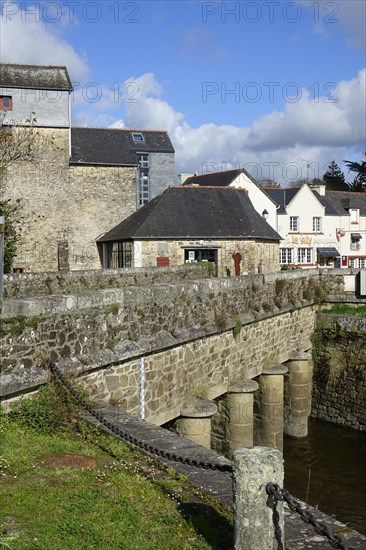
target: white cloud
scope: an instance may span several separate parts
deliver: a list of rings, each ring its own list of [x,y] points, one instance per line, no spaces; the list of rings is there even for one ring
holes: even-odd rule
[[[365,144],[366,68],[353,79],[339,82],[336,87],[328,90],[327,96],[318,98],[316,103],[306,90],[301,90],[301,96],[296,103],[286,102],[282,112],[274,112],[260,118],[249,127],[208,123],[195,128],[191,126],[182,113],[177,111],[162,98],[163,91],[151,74],[126,81],[138,83],[137,103],[125,103],[126,114],[123,119],[114,121],[112,127],[124,127],[168,130],[176,150],[177,172],[200,172],[215,169],[228,169],[234,167],[248,167],[254,176],[274,177],[285,182],[296,177],[321,177],[332,159],[339,163],[345,158],[349,158],[350,149],[363,155]],[[276,166],[274,175],[269,172]]]
[[[73,23],[64,18],[60,21],[61,25],[43,22],[39,11],[41,4],[37,2],[33,5],[27,4],[25,9],[25,2],[19,3],[6,1],[0,6],[1,18],[1,35],[0,39],[1,61],[37,64],[53,64],[66,65],[72,81],[82,82],[88,78],[89,68],[86,58],[78,53],[59,33],[60,28],[65,29],[69,26],[78,24],[75,19]],[[50,12],[48,20],[52,20]]]

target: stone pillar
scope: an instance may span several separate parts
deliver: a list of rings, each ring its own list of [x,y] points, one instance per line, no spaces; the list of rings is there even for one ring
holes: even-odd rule
[[[260,378],[261,396],[261,402],[260,406],[261,412],[261,435],[260,439],[261,445],[274,448],[283,451],[284,412],[284,380],[283,375],[289,371],[286,366],[280,364],[269,368],[264,368]]]
[[[211,418],[217,411],[217,405],[211,401],[203,400],[197,400],[192,404],[188,405],[181,410],[181,416],[177,421],[176,428],[178,433],[200,445],[209,449],[211,448]]]
[[[253,380],[245,380],[247,381],[230,386],[226,396],[226,405],[228,414],[228,418],[226,428],[226,439],[228,446],[229,457],[231,458],[234,451],[240,448],[253,446],[253,407],[254,397],[253,393],[257,390],[259,386],[257,382]]]
[[[240,449],[234,452],[233,460],[234,466],[233,486],[234,490],[235,510],[234,522],[235,526],[235,550],[272,550],[278,547],[275,537],[272,510],[267,504],[268,496],[266,492],[266,485],[271,482],[283,488],[283,462],[281,452],[275,449],[263,447],[255,447],[251,449]],[[279,516],[279,523],[281,530],[283,547],[285,546],[284,539],[284,523],[283,502],[278,502],[277,509]]]
[[[309,359],[310,357],[308,353],[303,353],[286,362],[289,372],[287,391],[287,404],[285,418],[285,433],[293,437],[301,438],[307,436],[308,430],[309,388]]]

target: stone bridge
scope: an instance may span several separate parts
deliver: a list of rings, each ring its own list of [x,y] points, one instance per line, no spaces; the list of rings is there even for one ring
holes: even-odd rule
[[[236,447],[258,444],[282,449],[283,432],[300,437],[307,434],[307,419],[310,412],[312,367],[311,342],[318,305],[337,301],[366,302],[365,298],[357,297],[357,270],[309,270],[249,275],[226,279],[209,278],[205,268],[186,267],[165,269],[103,271],[56,274],[20,274],[8,276],[5,281],[6,298],[2,306],[1,327],[1,397],[6,406],[23,394],[31,392],[49,379],[49,373],[45,365],[48,358],[56,361],[63,372],[78,377],[95,397],[159,425],[174,422],[176,431],[206,446],[212,444],[219,451],[229,456]]]

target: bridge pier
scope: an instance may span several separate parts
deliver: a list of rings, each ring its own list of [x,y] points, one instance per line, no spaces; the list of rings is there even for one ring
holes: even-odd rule
[[[211,448],[211,421],[212,417],[217,411],[217,405],[211,401],[203,400],[196,400],[193,404],[189,404],[181,410],[181,417],[177,419],[176,427],[176,431],[182,436],[200,445],[209,449]]]
[[[260,377],[260,385],[261,399],[260,403],[261,413],[261,424],[260,445],[276,449],[282,452],[283,448],[284,416],[284,376],[288,371],[286,366],[281,364],[268,368],[264,368]]]
[[[310,354],[306,353],[302,353],[285,363],[289,371],[289,376],[287,390],[287,405],[285,417],[285,433],[293,437],[301,438],[308,435],[309,396],[309,378],[311,374],[309,365],[311,358]]]
[[[245,380],[244,382],[233,385],[229,387],[226,397],[226,405],[228,414],[228,418],[226,426],[226,439],[228,447],[228,453],[230,459],[235,450],[245,447],[248,448],[253,447],[253,417],[254,393],[259,387],[258,383],[253,380]]]

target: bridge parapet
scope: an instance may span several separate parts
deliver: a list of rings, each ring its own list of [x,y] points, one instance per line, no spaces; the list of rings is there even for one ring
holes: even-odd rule
[[[41,368],[47,358],[57,361],[66,370],[75,374],[88,374],[90,385],[107,400],[117,401],[128,410],[135,413],[138,401],[138,373],[140,357],[146,357],[148,385],[147,412],[158,424],[178,415],[184,399],[201,383],[207,386],[207,398],[212,399],[227,391],[228,385],[239,379],[252,378],[260,374],[263,367],[287,360],[292,354],[309,349],[315,316],[315,306],[332,294],[342,295],[345,270],[320,271],[310,270],[220,279],[209,279],[121,288],[116,287],[70,295],[55,295],[5,301],[1,321],[2,380],[1,391],[4,399],[34,389],[48,377]]]

